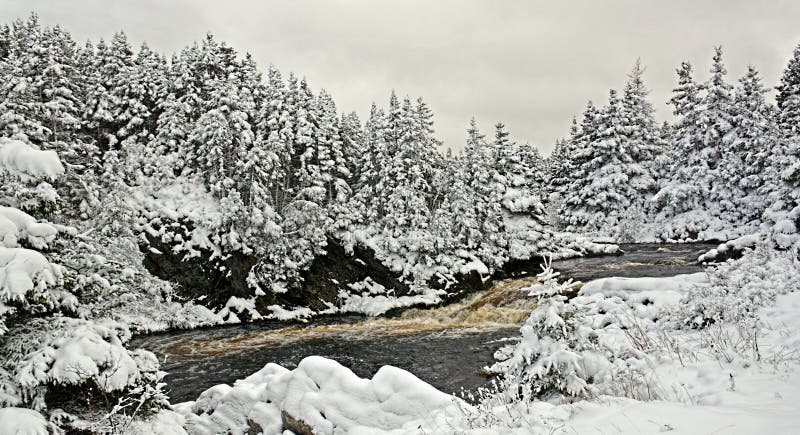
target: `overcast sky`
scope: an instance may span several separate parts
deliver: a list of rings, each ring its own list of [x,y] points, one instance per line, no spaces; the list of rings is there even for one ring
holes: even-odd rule
[[[402,95],[423,96],[434,110],[437,134],[450,147],[461,148],[468,120],[474,115],[487,134],[497,120],[505,122],[517,142],[530,142],[548,154],[556,138],[566,136],[572,115],[579,114],[588,99],[603,104],[609,88],[620,88],[637,56],[647,68],[645,75],[659,120],[670,119],[670,109],[665,103],[674,84],[674,70],[683,59],[692,60],[700,79],[705,79],[714,45],[723,44],[731,82],[743,74],[748,63],[757,66],[768,85],[774,85],[800,37],[800,1],[721,1],[673,0],[497,1],[443,0],[431,1],[321,0],[263,1],[215,0],[0,0],[0,17],[7,21],[36,11],[45,25],[62,24],[78,40],[108,38],[116,31],[125,30],[134,44],[142,42],[170,54],[211,32],[241,52],[251,52],[264,70],[270,62],[284,71],[306,76],[314,89],[325,88],[333,95],[340,109],[366,115],[373,100],[385,105],[392,88]]]

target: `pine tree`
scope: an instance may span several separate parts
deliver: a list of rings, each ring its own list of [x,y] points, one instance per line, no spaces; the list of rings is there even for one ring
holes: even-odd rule
[[[241,166],[241,161],[248,153],[254,139],[254,135],[247,114],[253,103],[248,94],[242,95],[234,82],[227,80],[219,83],[211,95],[210,107],[214,107],[202,115],[198,120],[187,141],[196,151],[196,160],[193,165],[200,169],[203,177],[212,193],[219,198],[226,197],[231,190],[236,190],[241,184],[237,179],[239,175],[238,170]]]
[[[387,149],[385,140],[386,116],[383,110],[373,103],[371,107],[370,115],[364,127],[363,141],[361,147],[360,157],[357,162],[358,178],[355,184],[355,191],[352,207],[357,210],[362,222],[374,222],[385,214],[385,206],[378,195],[378,189],[381,182],[380,174],[381,164],[387,154]]]
[[[718,214],[723,221],[733,225],[737,222],[737,210],[733,198],[742,195],[735,183],[725,182],[736,175],[723,173],[725,168],[720,166],[732,154],[731,137],[734,122],[732,106],[733,100],[732,92],[733,86],[725,81],[726,70],[722,60],[722,47],[716,47],[711,70],[711,76],[705,86],[706,93],[703,103],[704,108],[701,119],[703,130],[702,138],[704,146],[701,154],[708,164],[711,171],[707,184],[710,189],[708,193],[707,208]]]
[[[702,190],[698,181],[708,176],[709,168],[702,153],[703,147],[701,133],[702,97],[700,93],[703,87],[694,80],[692,65],[688,62],[683,62],[677,72],[679,85],[673,90],[674,94],[670,101],[674,108],[673,112],[677,119],[673,129],[672,152],[668,153],[673,163],[669,169],[670,179],[662,183],[660,191],[652,198],[652,206],[659,215],[659,219],[663,220],[687,211],[700,209],[703,205],[701,194],[709,190]]]
[[[627,171],[630,185],[636,191],[630,199],[632,208],[643,210],[645,201],[655,192],[657,184],[653,176],[656,157],[663,147],[659,131],[654,118],[654,110],[652,105],[647,99],[648,91],[643,80],[644,69],[637,59],[626,83],[620,103],[621,128],[625,133],[626,139],[624,149],[630,157]]]
[[[774,202],[765,213],[764,229],[776,247],[783,249],[792,249],[796,253],[800,251],[800,46],[798,44],[782,75],[780,83],[776,88],[778,92],[776,96],[779,133],[779,142],[774,164],[785,174],[785,179],[780,188],[773,196]]]
[[[778,134],[775,111],[765,100],[766,89],[762,85],[758,72],[750,65],[746,74],[739,80],[740,84],[736,91],[732,106],[734,128],[730,135],[731,149],[723,164],[724,181],[728,184],[736,187],[736,194],[732,199],[737,213],[736,217],[741,224],[759,221],[763,212],[767,208],[770,194],[777,191],[780,183],[779,170],[774,166],[776,158],[780,152],[778,145]]]
[[[47,140],[51,133],[42,120],[40,114],[42,89],[47,49],[44,43],[37,15],[31,15],[27,21],[17,20],[12,25],[9,53],[0,64],[0,73],[5,80],[0,85],[0,132],[5,136],[30,141],[36,144],[40,144]]]
[[[458,165],[462,170],[455,173],[460,179],[459,184],[464,186],[465,192],[453,191],[448,199],[452,215],[456,220],[454,229],[460,245],[475,252],[479,259],[492,268],[498,266],[506,261],[508,244],[505,234],[503,211],[501,201],[493,184],[494,171],[492,163],[493,146],[486,142],[477,125],[477,121],[472,117],[467,132],[467,140]],[[472,206],[467,205],[471,202]]]
[[[578,169],[577,173],[579,177],[570,184],[569,194],[561,208],[568,229],[574,231],[599,232],[625,238],[637,237],[631,234],[619,234],[620,225],[634,219],[642,219],[644,197],[654,190],[655,183],[650,173],[657,135],[652,117],[652,108],[645,99],[646,93],[641,77],[641,70],[638,61],[626,86],[621,101],[615,91],[610,92],[608,105],[603,108],[598,117],[594,115],[591,105],[587,108],[579,141],[581,146],[575,153],[574,161]]]
[[[136,105],[130,94],[129,81],[135,71],[133,52],[129,44],[125,32],[118,32],[112,39],[110,45],[106,45],[103,40],[99,41],[95,58],[93,83],[96,87],[90,91],[89,102],[84,118],[87,128],[103,152],[114,149],[121,149],[119,143],[128,136],[125,126],[133,119]]]

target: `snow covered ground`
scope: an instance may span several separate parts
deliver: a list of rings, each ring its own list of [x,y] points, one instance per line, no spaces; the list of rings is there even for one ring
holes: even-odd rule
[[[600,434],[613,433],[750,434],[755,433],[792,434],[800,424],[797,405],[800,401],[800,292],[794,291],[799,262],[789,255],[759,250],[707,272],[666,278],[606,278],[585,284],[578,297],[565,302],[550,279],[552,300],[543,299],[522,328],[522,340],[505,351],[498,365],[510,374],[497,390],[484,392],[476,405],[441,392],[403,370],[386,365],[370,379],[362,379],[335,361],[319,357],[307,357],[294,371],[272,364],[231,386],[219,385],[206,390],[197,400],[179,404],[131,427],[135,433],[246,433],[247,428],[258,428],[266,434],[302,433],[306,429],[321,434],[422,434],[445,433],[484,434]],[[520,385],[514,369],[534,385],[543,381],[585,376],[590,370],[596,378],[585,377],[581,392],[519,398]],[[730,311],[701,326],[689,315],[703,313],[720,296],[730,302],[742,297],[752,302],[754,293],[761,295],[750,312]],[[554,329],[576,326],[573,336],[557,351],[545,342],[555,337]],[[584,346],[580,337],[588,331],[594,334],[595,346]],[[556,372],[536,371],[545,360],[555,364]],[[561,362],[572,358],[584,365],[573,371]],[[542,285],[534,289],[541,298]],[[698,306],[700,300],[708,301],[708,306]]]

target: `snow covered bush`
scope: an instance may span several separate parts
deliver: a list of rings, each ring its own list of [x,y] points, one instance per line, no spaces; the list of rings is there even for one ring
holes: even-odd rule
[[[792,253],[777,251],[764,246],[759,246],[754,250],[749,250],[740,258],[714,266],[708,272],[710,283],[688,293],[681,300],[676,311],[669,316],[679,325],[692,328],[703,328],[716,323],[727,322],[732,323],[757,320],[756,315],[760,308],[773,304],[776,296],[790,291],[797,286],[797,277],[800,272],[800,263]]]
[[[108,320],[93,321],[60,317],[46,319],[35,319],[12,329],[0,344],[0,355],[3,359],[0,375],[3,406],[25,406],[63,420],[59,425],[76,429],[98,429],[152,413],[168,404],[160,382],[164,374],[158,370],[159,364],[153,353],[142,350],[129,351],[124,345],[130,338],[130,332],[123,324]]]
[[[55,151],[43,151],[28,143],[16,139],[0,138],[0,206],[6,206],[19,208],[28,212],[35,212],[41,214],[53,214],[57,208],[59,197],[54,187],[50,184],[66,172]]]
[[[579,296],[569,300],[563,295],[577,285],[571,282],[557,283],[557,275],[548,265],[538,277],[542,283],[529,288],[530,295],[539,299],[537,306],[520,329],[522,336],[519,343],[502,348],[494,355],[499,361],[488,369],[501,377],[498,391],[490,400],[523,401],[542,399],[592,397],[601,394],[622,394],[637,398],[652,399],[657,398],[657,393],[649,388],[648,372],[650,363],[646,354],[629,340],[625,339],[627,331],[637,327],[637,321],[629,305],[618,297],[607,297],[602,294]]]
[[[22,211],[11,207],[0,207],[0,336],[6,332],[9,319],[25,314],[40,315],[49,312],[62,310],[75,312],[79,301],[71,292],[63,288],[65,269],[60,265],[51,261],[36,249],[44,249],[53,244],[59,229],[47,223],[37,222],[34,218]]]

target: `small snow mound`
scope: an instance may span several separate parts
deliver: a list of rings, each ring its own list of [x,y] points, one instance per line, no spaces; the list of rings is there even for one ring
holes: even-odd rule
[[[47,435],[51,432],[48,429],[48,424],[43,415],[33,410],[28,409],[11,407],[12,408],[0,408],[0,433],[18,435]]]
[[[65,170],[56,152],[51,150],[43,151],[36,148],[19,140],[13,140],[4,138],[0,138],[0,171],[4,171],[25,181],[46,178],[51,179],[55,179],[64,174]]]

